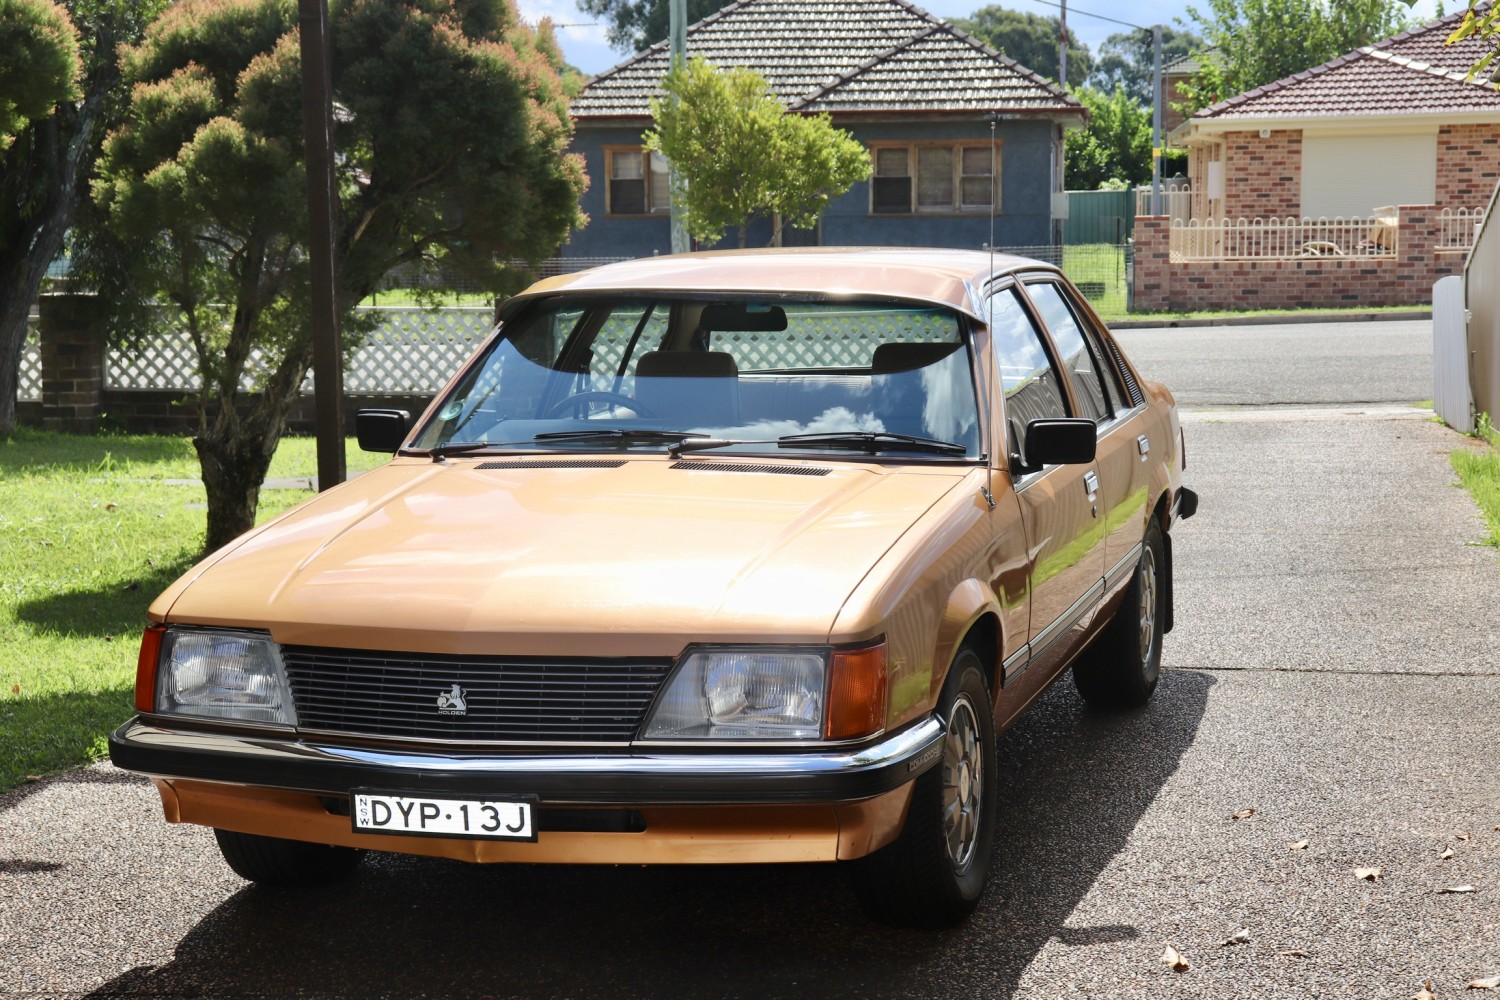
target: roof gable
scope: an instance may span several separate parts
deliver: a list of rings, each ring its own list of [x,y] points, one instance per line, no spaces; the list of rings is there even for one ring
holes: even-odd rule
[[[741,0],[688,28],[688,53],[718,66],[737,66],[757,71],[790,109],[818,112],[932,112],[991,111],[1083,115],[1082,105],[1049,82],[904,0]],[[670,64],[667,43],[661,42],[589,81],[570,107],[574,118],[649,117],[649,99],[662,95],[658,84]]]
[[[1348,53],[1321,65],[1230,98],[1195,113],[1192,123],[1273,117],[1325,118],[1330,117],[1421,115],[1492,110],[1500,114],[1500,89],[1487,80],[1467,81],[1466,71],[1489,47],[1483,40],[1471,38],[1450,47],[1444,43],[1464,15],[1459,12],[1401,33],[1376,44]]]

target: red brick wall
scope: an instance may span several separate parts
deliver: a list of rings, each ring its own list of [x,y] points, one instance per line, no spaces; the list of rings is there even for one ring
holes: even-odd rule
[[[1171,262],[1168,220],[1163,217],[1137,217],[1135,233],[1134,308],[1138,311],[1180,311],[1218,309],[1313,308],[1364,306],[1423,305],[1431,302],[1432,284],[1440,277],[1462,271],[1463,253],[1436,253],[1433,248],[1439,240],[1439,210],[1433,206],[1399,206],[1398,211],[1400,229],[1396,254],[1383,257],[1332,257],[1301,259],[1247,259]]]
[[[1300,217],[1302,130],[1273,130],[1267,138],[1261,138],[1258,131],[1225,132],[1225,195],[1223,213],[1229,219],[1277,218]]]
[[[1440,207],[1479,209],[1486,207],[1500,179],[1500,123],[1443,126],[1439,131],[1437,142],[1436,201]]]

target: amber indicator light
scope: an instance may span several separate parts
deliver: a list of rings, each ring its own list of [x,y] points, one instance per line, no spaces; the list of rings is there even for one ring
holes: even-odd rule
[[[167,626],[163,624],[153,624],[146,627],[143,634],[137,667],[135,691],[135,707],[138,712],[147,713],[154,711],[154,700],[158,662],[163,640]]]
[[[875,645],[849,650],[834,650],[831,660],[829,702],[824,736],[828,739],[851,739],[872,734],[884,728],[887,708],[887,646],[882,642]]]

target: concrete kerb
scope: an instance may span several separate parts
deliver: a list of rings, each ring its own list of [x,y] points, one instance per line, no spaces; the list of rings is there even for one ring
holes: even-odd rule
[[[1161,318],[1106,321],[1106,325],[1113,330],[1160,328],[1184,328],[1299,324],[1308,323],[1333,323],[1430,320],[1432,315],[1431,308],[1407,310],[1370,312],[1353,311],[1288,313],[1239,317],[1231,316],[1175,319]]]

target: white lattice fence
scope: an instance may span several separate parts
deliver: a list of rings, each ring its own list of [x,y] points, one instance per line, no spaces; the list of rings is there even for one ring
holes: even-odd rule
[[[379,320],[345,367],[346,392],[420,394],[436,392],[474,350],[492,325],[493,311],[488,307],[451,307],[433,311],[412,307],[368,307],[357,310],[359,315]],[[196,391],[199,387],[196,355],[187,332],[174,330],[126,349],[110,349],[106,363],[106,378],[109,388]],[[242,390],[253,390],[257,375],[264,373],[261,354],[252,354],[250,371],[241,381]],[[313,390],[311,377],[303,385],[304,393]]]
[[[954,326],[951,317],[936,310],[893,310],[885,312],[857,311],[846,313],[824,312],[801,314],[788,312],[788,330],[768,336],[751,331],[737,331],[714,334],[711,348],[733,354],[741,370],[775,370],[787,368],[848,368],[870,366],[876,346],[890,342],[936,342],[953,340]]]
[[[34,313],[28,316],[26,337],[22,349],[16,400],[29,402],[41,400],[42,382],[39,341],[39,317]]]

